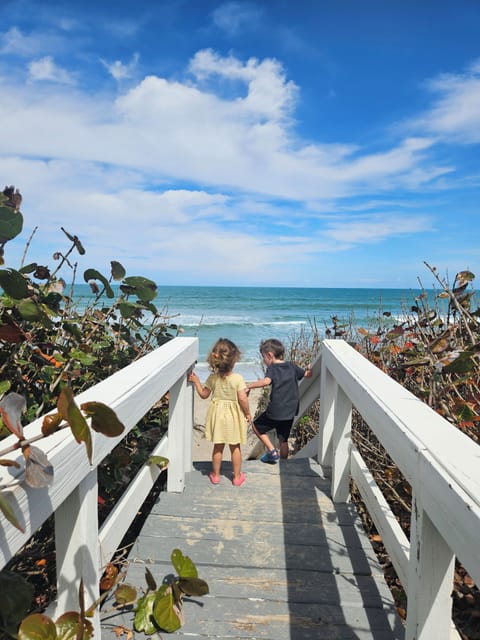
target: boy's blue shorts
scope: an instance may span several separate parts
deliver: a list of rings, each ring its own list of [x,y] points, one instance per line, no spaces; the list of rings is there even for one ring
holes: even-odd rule
[[[262,435],[275,428],[278,437],[284,441],[288,441],[292,427],[294,418],[286,420],[276,420],[271,418],[264,412],[254,420],[254,424],[257,431]]]

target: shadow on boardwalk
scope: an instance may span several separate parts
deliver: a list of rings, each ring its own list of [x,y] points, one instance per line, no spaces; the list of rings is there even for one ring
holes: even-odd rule
[[[144,585],[145,563],[159,584],[173,570],[170,560],[171,550],[178,547],[196,563],[199,575],[209,583],[210,594],[202,598],[186,598],[184,605],[186,623],[174,637],[227,638],[248,638],[306,640],[331,639],[386,640],[403,638],[404,632],[373,550],[351,505],[333,505],[329,497],[330,483],[324,476],[320,465],[309,459],[283,461],[276,465],[266,465],[256,460],[244,462],[243,468],[247,475],[246,483],[238,488],[231,485],[229,464],[224,462],[222,482],[214,487],[208,479],[209,463],[196,461],[193,472],[187,475],[186,490],[181,494],[161,493],[145,523],[131,554],[127,582],[137,586]],[[133,612],[124,612],[104,619],[101,633],[105,637],[113,636],[113,627],[120,624],[132,629]]]

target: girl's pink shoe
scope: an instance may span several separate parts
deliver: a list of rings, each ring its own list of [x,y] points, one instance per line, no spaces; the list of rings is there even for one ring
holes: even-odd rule
[[[245,474],[242,471],[240,475],[238,478],[233,478],[232,480],[232,484],[235,486],[240,486],[245,482],[246,478]]]
[[[220,476],[217,476],[212,472],[209,473],[209,478],[212,484],[216,484],[215,485],[220,483]]]

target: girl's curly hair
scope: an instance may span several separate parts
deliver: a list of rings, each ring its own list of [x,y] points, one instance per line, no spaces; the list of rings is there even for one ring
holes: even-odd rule
[[[213,346],[207,358],[207,361],[212,372],[224,376],[233,370],[235,363],[239,361],[241,353],[237,346],[230,340],[225,338],[220,338]]]

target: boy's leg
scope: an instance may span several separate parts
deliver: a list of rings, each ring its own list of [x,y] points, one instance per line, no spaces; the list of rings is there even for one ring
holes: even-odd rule
[[[274,447],[270,439],[266,433],[264,434],[259,431],[254,423],[252,424],[253,430],[256,435],[264,445],[266,447],[267,451],[271,451]]]
[[[280,444],[279,446],[280,458],[285,459],[289,458],[288,457],[289,452],[288,441],[283,440],[283,439],[280,435],[279,438]]]
[[[280,457],[287,460],[289,452],[288,439],[289,439],[293,423],[293,419],[279,422],[277,429],[277,434],[280,443],[279,447],[280,453]]]
[[[242,460],[240,444],[229,444],[230,449],[233,474],[234,479],[238,479],[240,477]]]
[[[224,448],[225,444],[223,443],[215,443],[213,447],[212,460],[212,471],[215,476],[219,476],[222,462]]]

